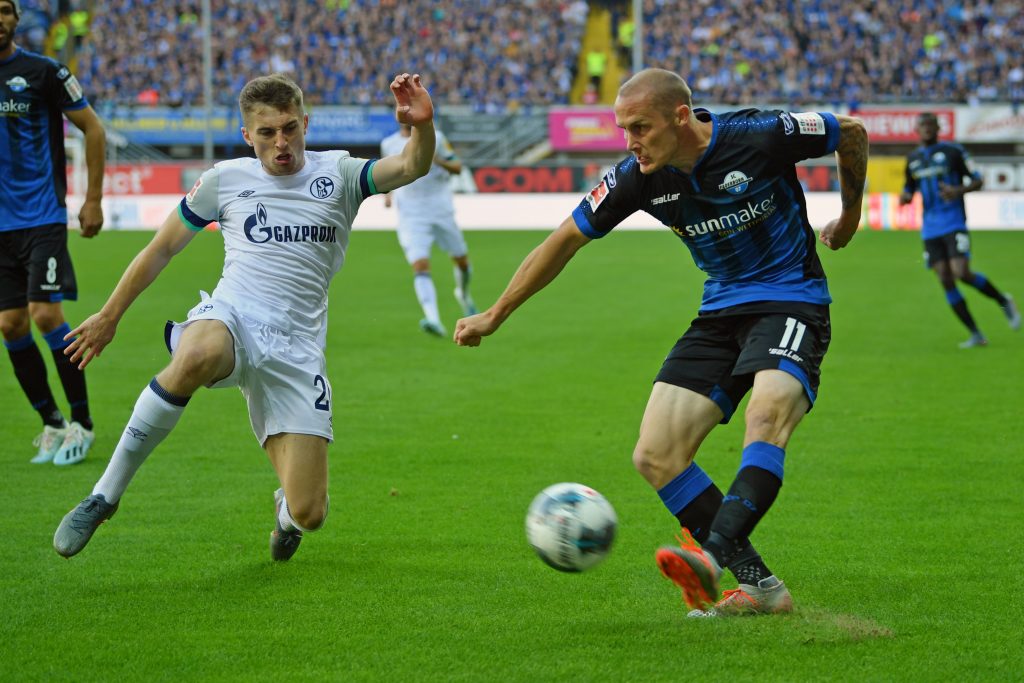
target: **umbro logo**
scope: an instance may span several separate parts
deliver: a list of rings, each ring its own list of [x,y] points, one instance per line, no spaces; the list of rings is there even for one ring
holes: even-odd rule
[[[255,194],[255,190],[245,190],[240,193],[237,196],[242,198],[251,196],[251,195]]]
[[[148,437],[147,433],[139,429],[129,426],[127,430],[133,438],[143,441]]]

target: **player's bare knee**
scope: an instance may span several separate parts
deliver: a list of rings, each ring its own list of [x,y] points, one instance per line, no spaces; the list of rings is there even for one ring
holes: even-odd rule
[[[9,309],[0,312],[0,332],[5,340],[10,341],[22,338],[29,334],[30,330],[29,316],[26,309]]]
[[[326,500],[299,500],[294,502],[290,501],[288,505],[290,515],[298,526],[307,531],[315,531],[320,529],[326,521],[327,511],[327,507]]]
[[[169,370],[177,377],[189,383],[193,383],[197,386],[208,383],[215,380],[222,362],[220,349],[201,343],[194,343],[181,346],[176,350]]]
[[[752,401],[748,406],[745,415],[745,423],[747,436],[759,441],[776,442],[780,434],[784,429],[785,418],[788,411],[783,411],[781,401],[762,401],[756,403]]]
[[[65,321],[63,313],[60,308],[50,306],[42,307],[38,307],[30,306],[29,310],[32,320],[36,327],[41,333],[46,334],[60,327]]]
[[[640,441],[635,447],[632,457],[632,461],[635,468],[649,483],[656,487],[662,486],[672,479],[681,469],[685,469],[693,461],[694,452],[681,448],[670,448],[666,449],[652,447]]]

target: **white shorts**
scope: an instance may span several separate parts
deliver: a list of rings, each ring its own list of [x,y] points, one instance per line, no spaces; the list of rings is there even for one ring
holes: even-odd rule
[[[454,258],[464,256],[469,252],[463,235],[455,223],[454,214],[443,214],[431,216],[400,217],[397,233],[399,241],[407,260],[411,264],[417,260],[429,258],[432,246],[435,242],[438,247]]]
[[[211,298],[201,291],[202,301],[189,312],[187,320],[181,323],[168,322],[164,339],[172,354],[177,347],[182,332],[188,325],[199,320],[218,320],[225,324],[234,340],[234,367],[230,375],[212,384],[210,388],[238,386],[246,399],[252,428],[261,446],[269,436],[280,433],[312,434],[332,440],[332,390],[326,374],[326,360],[322,349],[313,338],[287,333],[239,314],[228,302]]]

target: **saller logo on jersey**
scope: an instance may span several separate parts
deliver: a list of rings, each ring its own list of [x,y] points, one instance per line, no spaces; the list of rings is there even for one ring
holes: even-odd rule
[[[788,136],[793,135],[795,128],[793,120],[789,114],[783,111],[779,116],[783,123],[784,129],[784,134]]]
[[[244,234],[249,241],[258,244],[266,243],[272,240],[279,243],[288,242],[303,242],[332,243],[336,242],[337,226],[299,225],[269,225],[268,212],[266,208],[262,203],[258,203],[255,214],[248,217],[244,223]]]

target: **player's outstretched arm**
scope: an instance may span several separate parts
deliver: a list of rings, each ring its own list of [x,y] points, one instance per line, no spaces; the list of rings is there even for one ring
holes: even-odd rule
[[[425,175],[429,170],[435,154],[436,136],[433,125],[433,106],[428,91],[422,86],[419,74],[411,75],[406,73],[395,77],[390,87],[396,102],[396,120],[412,127],[410,139],[401,154],[385,157],[377,162],[372,170],[374,184],[379,192],[387,192],[408,184]]]
[[[836,151],[842,207],[840,217],[829,222],[821,232],[819,240],[831,249],[837,250],[846,246],[854,236],[860,223],[869,146],[866,128],[860,119],[836,115],[840,125],[840,137]]]
[[[499,299],[488,309],[482,313],[458,320],[455,328],[454,341],[461,346],[478,346],[483,338],[496,331],[515,309],[553,280],[580,248],[591,241],[577,227],[574,219],[570,216],[524,259]]]
[[[152,283],[172,258],[184,248],[196,233],[185,225],[176,210],[170,214],[149,244],[134,258],[125,271],[115,289],[101,310],[88,318],[66,336],[65,340],[75,337],[63,352],[83,370],[93,358],[99,356],[102,351],[112,340],[121,317],[134,300]]]
[[[105,131],[101,121],[90,105],[80,110],[65,112],[66,117],[84,134],[87,172],[87,187],[83,204],[79,214],[81,236],[89,238],[94,236],[101,230],[104,219],[102,209],[102,188],[104,172],[106,141]]]

